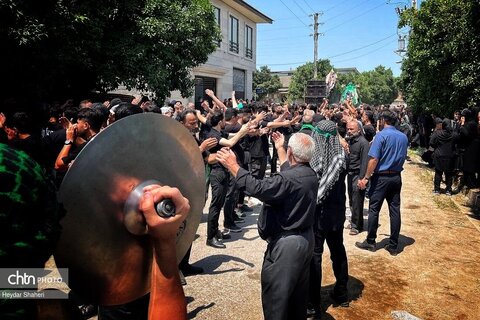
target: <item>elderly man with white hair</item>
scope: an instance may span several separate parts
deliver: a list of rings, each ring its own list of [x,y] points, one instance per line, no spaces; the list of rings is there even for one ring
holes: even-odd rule
[[[265,320],[298,319],[306,319],[308,288],[309,268],[314,246],[313,226],[318,183],[316,174],[309,164],[313,154],[315,143],[311,137],[302,133],[293,134],[289,140],[287,150],[284,149],[284,136],[278,132],[272,134],[282,167],[279,173],[263,180],[257,179],[237,164],[234,153],[230,150],[225,148],[217,153],[217,160],[235,176],[237,186],[244,190],[246,194],[256,197],[264,202],[258,221],[258,230],[261,237],[268,242],[263,264],[261,277],[262,289],[262,302]]]

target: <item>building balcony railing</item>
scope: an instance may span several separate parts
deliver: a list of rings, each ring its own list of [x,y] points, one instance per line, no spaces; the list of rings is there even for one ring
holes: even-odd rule
[[[230,42],[229,50],[236,53],[239,53],[239,44],[235,42],[231,41]]]
[[[253,57],[253,50],[248,48],[246,48],[246,57],[252,59]]]

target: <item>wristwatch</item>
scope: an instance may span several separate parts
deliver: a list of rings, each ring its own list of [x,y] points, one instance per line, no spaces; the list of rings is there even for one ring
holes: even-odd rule
[[[66,140],[64,143],[64,145],[70,145],[74,142],[71,140]]]

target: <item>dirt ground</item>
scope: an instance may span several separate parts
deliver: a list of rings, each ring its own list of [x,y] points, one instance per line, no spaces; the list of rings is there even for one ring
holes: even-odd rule
[[[460,205],[464,200],[462,194],[452,198],[442,195],[433,196],[432,191],[432,174],[415,156],[412,161],[406,163],[403,177],[402,202],[401,206],[402,222],[400,241],[401,253],[393,258],[385,249],[379,249],[374,253],[357,249],[354,245],[355,241],[363,241],[367,232],[351,237],[345,229],[344,237],[349,263],[349,290],[352,301],[349,308],[334,307],[328,295],[335,280],[332,271],[328,250],[324,253],[322,293],[324,315],[322,319],[392,319],[392,311],[403,310],[421,319],[480,319],[480,253],[480,217],[471,214],[469,209]],[[258,203],[253,213],[247,216],[243,233],[233,234],[232,240],[226,240],[227,249],[213,249],[205,245],[207,206],[204,210],[203,220],[198,231],[198,237],[193,246],[191,262],[205,269],[205,274],[187,278],[188,285],[184,287],[188,302],[189,319],[262,319],[260,284],[261,265],[266,243],[257,236],[256,221],[260,207]],[[389,232],[389,220],[387,207],[384,203],[381,215],[377,249],[387,243]]]

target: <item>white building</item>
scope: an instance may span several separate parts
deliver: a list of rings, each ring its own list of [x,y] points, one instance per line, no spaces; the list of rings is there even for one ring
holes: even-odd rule
[[[205,98],[205,89],[212,89],[220,99],[231,97],[231,92],[235,90],[237,98],[252,99],[252,89],[253,73],[256,69],[256,24],[261,23],[272,23],[272,19],[263,14],[242,0],[210,0],[215,10],[216,19],[220,26],[222,38],[216,51],[211,54],[206,63],[193,69],[193,76],[195,80],[195,95],[186,99],[182,98],[179,91],[173,92],[170,99],[179,100],[185,102],[198,102],[200,98]]]

